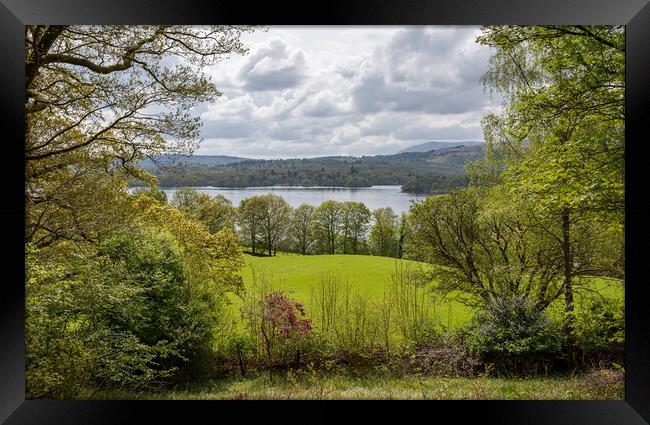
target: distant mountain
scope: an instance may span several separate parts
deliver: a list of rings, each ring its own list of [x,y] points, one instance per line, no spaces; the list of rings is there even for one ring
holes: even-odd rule
[[[156,164],[164,166],[169,166],[181,164],[196,166],[209,166],[207,167],[226,165],[251,160],[248,158],[236,157],[232,156],[216,155],[160,155],[154,157],[154,161],[148,158],[141,163],[141,167],[147,170],[153,170],[157,168]]]
[[[449,148],[453,147],[464,146],[468,146],[484,145],[484,142],[478,141],[430,141],[422,144],[414,145],[397,152],[398,154],[402,153],[417,152],[428,152],[436,150]]]

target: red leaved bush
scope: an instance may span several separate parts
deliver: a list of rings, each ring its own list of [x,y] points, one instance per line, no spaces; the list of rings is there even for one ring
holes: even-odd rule
[[[312,331],[312,324],[310,319],[306,319],[306,313],[301,303],[288,298],[280,291],[276,291],[267,294],[262,301],[262,317],[265,322],[273,328],[277,330],[277,335],[284,339],[288,338],[294,335],[306,334]]]

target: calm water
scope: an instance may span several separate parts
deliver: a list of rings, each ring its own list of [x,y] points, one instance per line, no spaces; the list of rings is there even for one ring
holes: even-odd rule
[[[327,200],[363,202],[370,210],[389,206],[398,214],[408,211],[411,201],[423,199],[427,196],[410,194],[401,192],[401,186],[396,185],[388,186],[374,186],[367,188],[321,187],[308,187],[274,186],[239,188],[207,187],[194,187],[197,191],[213,196],[221,194],[231,201],[235,207],[240,201],[246,198],[271,192],[284,198],[292,207],[296,207],[303,203],[310,204],[316,206]],[[171,201],[177,188],[164,188],[163,190]]]

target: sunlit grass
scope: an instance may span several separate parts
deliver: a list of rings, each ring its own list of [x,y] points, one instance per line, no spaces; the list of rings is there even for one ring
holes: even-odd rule
[[[591,375],[568,377],[515,379],[481,377],[477,378],[452,378],[411,376],[399,378],[367,376],[362,378],[350,377],[338,375],[322,376],[312,372],[299,371],[288,375],[276,376],[270,383],[268,375],[263,374],[243,379],[217,381],[184,389],[159,392],[120,392],[112,391],[95,394],[95,398],[125,399],[276,399],[481,399],[574,399],[624,399],[623,381],[619,379],[596,385]],[[604,375],[612,372],[602,371]]]
[[[399,263],[409,264],[415,268],[425,269],[432,266],[418,262],[385,257],[361,255],[310,255],[306,256],[288,253],[279,253],[273,257],[261,257],[246,255],[246,263],[242,273],[246,288],[252,284],[254,275],[258,281],[263,276],[272,283],[274,289],[282,290],[291,297],[302,302],[309,309],[311,286],[318,282],[324,274],[335,274],[340,276],[342,282],[349,282],[351,287],[366,295],[373,300],[380,301],[384,293],[384,289],[389,282]],[[472,308],[455,300],[458,294],[451,293],[446,299],[438,293],[433,292],[431,313],[446,327],[456,327],[465,323],[471,319],[473,313]],[[590,278],[576,279],[576,290],[575,301],[578,309],[584,296],[601,296],[612,299],[619,299],[623,297],[623,285],[618,279]],[[564,299],[560,296],[549,309],[550,314],[561,314]],[[242,301],[232,294],[232,309],[237,315]]]

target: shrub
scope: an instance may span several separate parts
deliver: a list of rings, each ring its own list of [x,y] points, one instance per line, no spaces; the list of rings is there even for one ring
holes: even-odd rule
[[[577,344],[582,350],[587,351],[600,350],[607,351],[624,343],[625,327],[623,301],[618,299],[613,299],[591,298],[583,297],[580,309],[577,310],[576,315],[575,335]]]
[[[168,237],[142,232],[131,233],[132,239],[128,262],[112,257],[108,251],[95,251],[91,249],[64,263],[52,263],[37,256],[37,252],[29,249],[26,256],[26,390],[28,398],[77,398],[84,388],[99,389],[106,387],[141,388],[169,375],[175,368],[163,365],[164,360],[174,356],[179,357],[175,309],[182,309],[182,305],[174,306],[173,289],[165,288],[166,284],[173,286],[176,275],[172,270],[178,265],[174,260],[178,255]],[[147,280],[138,270],[137,264],[143,265],[158,278],[155,282]],[[117,243],[118,237],[109,243]]]
[[[481,360],[486,363],[494,363],[498,370],[511,370],[519,368],[528,369],[539,366],[538,361],[544,357],[550,358],[548,354],[559,353],[561,349],[562,341],[558,336],[561,332],[559,326],[553,322],[529,300],[525,297],[515,297],[495,299],[485,304],[483,308],[464,329],[464,339],[466,348],[469,353],[480,356]]]
[[[285,296],[282,291],[273,291],[269,292],[262,292],[261,298],[257,302],[244,304],[242,308],[242,317],[248,321],[251,336],[256,337],[264,347],[270,369],[277,365],[273,362],[280,361],[280,365],[286,365],[295,354],[295,363],[300,363],[300,352],[311,334],[312,328],[311,320],[307,318],[302,304]]]
[[[106,236],[99,244],[76,248],[62,244],[40,254],[28,247],[26,258],[26,283],[27,395],[31,398],[77,398],[83,389],[122,388],[136,389],[161,384],[172,376],[179,377],[180,372],[202,374],[206,360],[213,353],[214,331],[224,314],[222,295],[210,281],[188,272],[186,252],[169,232],[145,226],[135,226],[127,230],[118,230]]]

